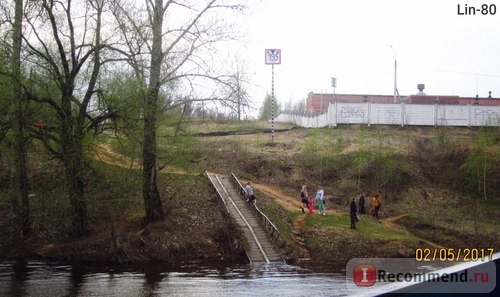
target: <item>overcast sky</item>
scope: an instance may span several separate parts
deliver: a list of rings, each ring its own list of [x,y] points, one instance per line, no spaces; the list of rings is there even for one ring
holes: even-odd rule
[[[401,96],[417,93],[417,83],[426,84],[425,92],[430,95],[488,96],[488,91],[492,91],[493,97],[500,97],[500,3],[495,7],[496,0],[398,0],[315,0],[301,1],[279,0],[264,0],[252,8],[250,14],[241,21],[246,32],[245,47],[242,53],[252,85],[250,92],[257,100],[263,99],[266,93],[271,93],[271,66],[264,63],[264,50],[269,47],[282,49],[282,65],[275,65],[275,95],[280,102],[304,100],[309,91],[332,93],[331,76],[337,79],[336,93],[359,94],[393,94],[394,82],[394,59],[398,59],[397,86]],[[465,12],[465,6],[481,8],[482,3],[490,4],[488,13],[497,11],[495,15],[484,15],[479,12],[474,15],[458,15],[458,4]]]

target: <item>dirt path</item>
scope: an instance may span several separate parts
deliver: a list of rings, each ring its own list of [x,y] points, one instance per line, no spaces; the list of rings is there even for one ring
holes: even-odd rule
[[[126,168],[140,169],[141,167],[140,160],[131,158],[123,155],[112,150],[109,144],[102,143],[95,146],[94,157],[95,159],[106,163],[120,166]],[[179,174],[188,174],[188,172],[182,169],[172,166],[167,166],[160,167],[160,172]]]
[[[299,197],[293,197],[289,196],[278,189],[272,186],[261,184],[255,183],[257,182],[252,182],[255,189],[274,199],[278,204],[287,210],[297,212],[301,212],[302,204]],[[328,214],[338,214],[337,211],[327,209],[326,212]],[[315,214],[317,211],[315,208]]]
[[[113,151],[109,144],[101,143],[95,146],[94,155],[94,159],[99,160],[106,163],[120,166],[126,168],[141,168],[137,160],[134,160]]]
[[[272,198],[281,206],[287,210],[292,211],[300,211],[302,204],[297,198],[290,197],[279,190],[270,186],[266,185],[260,184],[253,182],[253,186],[259,191]]]
[[[396,222],[403,218],[407,216],[407,214],[403,214],[401,215],[395,216],[382,219],[380,221],[381,224],[389,228],[394,229],[399,228],[397,229],[403,230],[409,234],[410,234],[416,237],[415,235],[403,228],[399,225]],[[435,248],[446,248],[442,246],[433,242],[426,240],[422,238],[418,237],[420,241],[421,242]]]
[[[380,220],[380,223],[385,226],[393,229],[398,227],[400,226],[396,224],[396,220],[397,221],[407,216],[407,214],[403,214],[397,216],[385,218]]]

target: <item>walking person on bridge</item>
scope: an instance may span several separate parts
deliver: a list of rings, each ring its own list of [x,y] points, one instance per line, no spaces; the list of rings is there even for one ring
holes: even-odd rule
[[[254,196],[254,192],[252,186],[250,185],[252,185],[251,181],[248,181],[245,187],[246,194],[247,200],[245,201],[255,206],[256,204],[256,197]]]

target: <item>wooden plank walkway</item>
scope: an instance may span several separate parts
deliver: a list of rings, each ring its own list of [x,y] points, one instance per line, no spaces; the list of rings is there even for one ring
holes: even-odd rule
[[[208,177],[216,189],[223,201],[227,210],[232,218],[238,225],[243,232],[247,243],[246,252],[250,262],[270,262],[283,261],[280,255],[276,250],[273,242],[269,237],[264,227],[250,205],[247,204],[239,193],[232,181],[230,175],[219,175],[212,173],[207,173]]]

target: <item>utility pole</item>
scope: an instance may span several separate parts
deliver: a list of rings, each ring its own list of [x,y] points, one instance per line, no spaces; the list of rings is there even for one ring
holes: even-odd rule
[[[337,126],[337,104],[335,96],[335,90],[337,85],[337,81],[335,77],[332,77],[331,80],[331,85],[333,89],[332,105],[333,103],[334,105],[334,121],[333,126]],[[331,119],[330,120],[331,122]]]
[[[398,102],[397,101],[397,97],[399,97],[399,93],[397,87],[397,57],[396,52],[393,46],[391,44],[390,46],[393,51],[394,55],[394,103]]]

